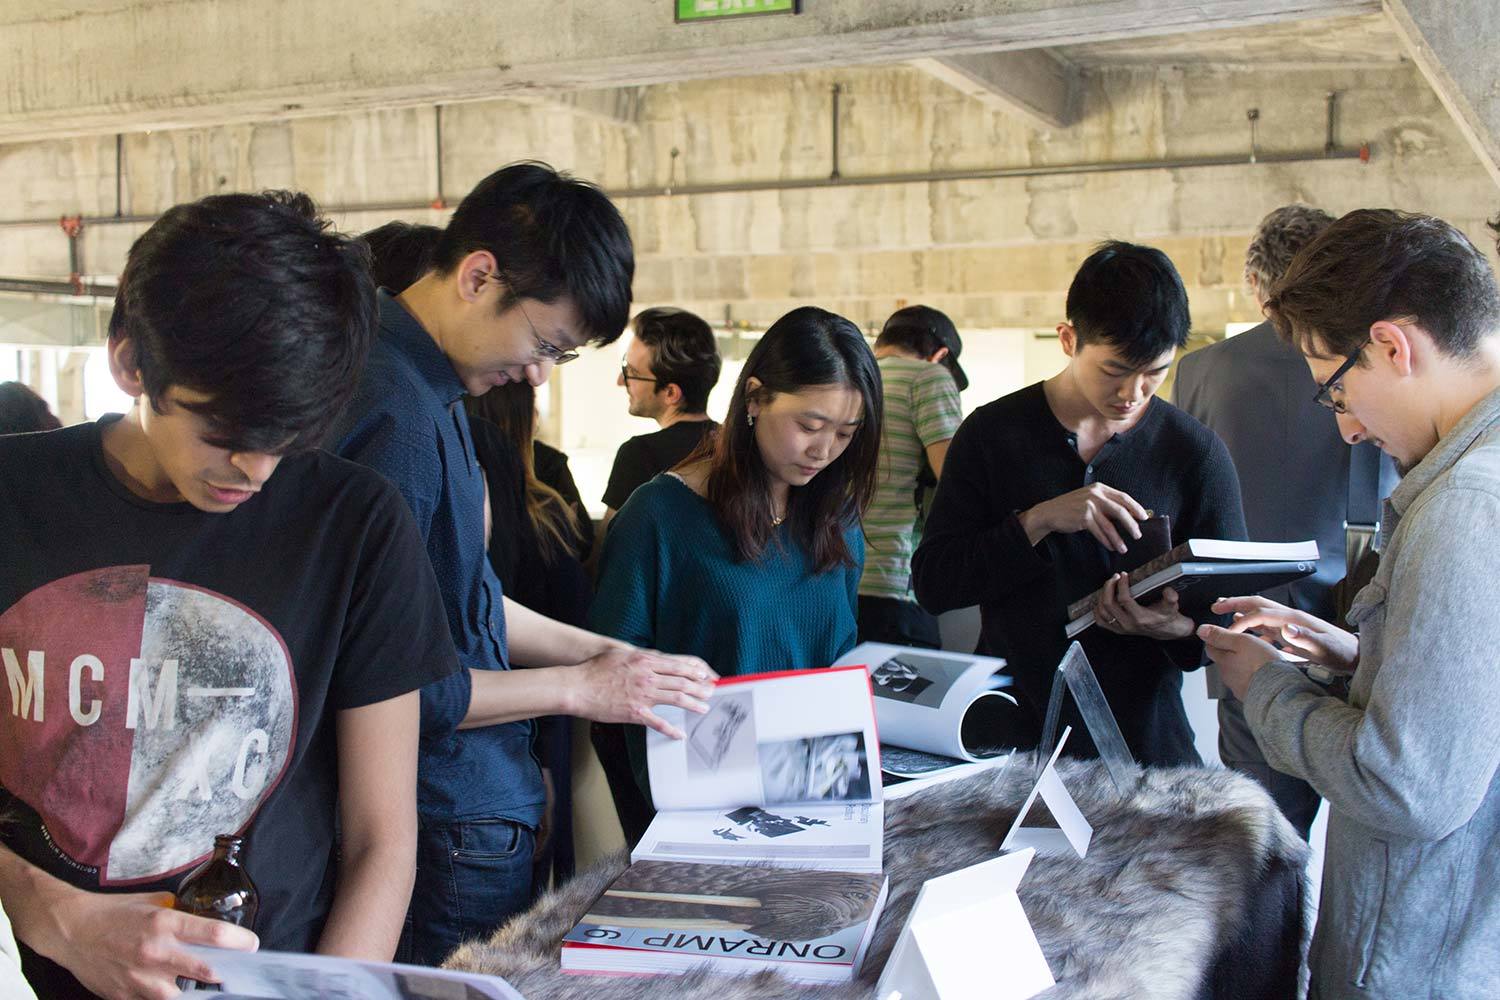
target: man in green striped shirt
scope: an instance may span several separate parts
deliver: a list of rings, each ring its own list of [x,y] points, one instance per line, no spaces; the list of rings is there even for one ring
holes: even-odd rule
[[[962,419],[959,394],[969,383],[957,360],[963,345],[954,324],[944,313],[920,304],[899,310],[888,319],[873,349],[882,375],[885,408],[878,485],[874,499],[864,518],[867,557],[858,590],[858,641],[937,648],[941,643],[936,619],[917,605],[911,591],[911,559],[915,547],[921,492],[937,482],[949,443]]]

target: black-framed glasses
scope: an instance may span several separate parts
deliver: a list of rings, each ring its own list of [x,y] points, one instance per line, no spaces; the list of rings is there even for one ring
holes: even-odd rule
[[[657,378],[653,376],[643,376],[632,373],[629,367],[628,363],[622,363],[620,371],[620,376],[623,381],[644,381],[654,383],[658,382]]]
[[[1313,401],[1339,414],[1347,412],[1346,401],[1341,397],[1335,398],[1333,394],[1336,391],[1342,393],[1341,379],[1358,361],[1368,343],[1368,341],[1357,350],[1347,356],[1345,360],[1329,379],[1319,385]]]
[[[516,307],[520,309],[530,328],[536,343],[536,354],[540,360],[546,360],[556,366],[577,360],[581,355],[576,351],[563,349],[542,337],[525,309],[521,299],[516,299]],[[503,285],[503,277],[496,273],[483,273],[483,278]]]

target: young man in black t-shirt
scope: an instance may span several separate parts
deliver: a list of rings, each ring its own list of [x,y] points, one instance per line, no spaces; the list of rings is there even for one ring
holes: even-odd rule
[[[604,528],[638,486],[685,460],[719,425],[706,414],[708,398],[719,377],[722,363],[711,327],[699,316],[681,309],[661,307],[642,310],[631,323],[632,333],[617,381],[626,391],[630,416],[654,418],[661,430],[629,438],[618,450],[603,498],[606,508]]]
[[[982,613],[979,652],[1007,658],[1022,708],[1022,724],[1012,738],[1023,747],[1037,741],[1055,670],[1066,650],[1067,604],[1107,585],[1107,595],[1096,610],[1099,623],[1079,636],[1132,754],[1145,765],[1199,763],[1181,698],[1182,672],[1199,667],[1203,648],[1171,589],[1149,607],[1135,603],[1117,563],[1149,514],[1170,516],[1173,546],[1191,537],[1242,539],[1245,531],[1237,476],[1224,444],[1201,424],[1155,395],[1190,327],[1187,296],[1171,260],[1153,248],[1111,241],[1085,260],[1067,293],[1067,319],[1056,328],[1068,365],[1056,376],[985,405],[966,418],[951,443],[924,536],[912,562],[918,601],[932,613],[979,604]],[[1078,757],[1096,753],[1070,701],[1071,751]]]
[[[109,360],[116,382],[137,400],[128,414],[60,430],[0,438],[0,538],[0,653],[13,698],[0,726],[0,897],[23,947],[24,969],[42,997],[163,997],[176,995],[176,976],[212,981],[213,970],[184,951],[185,943],[307,951],[388,961],[393,953],[414,880],[418,687],[458,669],[440,597],[412,517],[394,487],[367,470],[314,449],[352,389],[374,328],[374,293],[363,248],[328,231],[306,195],[222,195],[170,209],[130,250],[110,325]],[[169,909],[171,889],[211,852],[215,834],[245,836],[244,863],[260,894],[254,932]]]

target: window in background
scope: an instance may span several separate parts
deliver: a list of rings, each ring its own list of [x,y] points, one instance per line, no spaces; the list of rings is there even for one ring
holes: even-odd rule
[[[95,420],[107,413],[123,413],[129,411],[134,399],[117,386],[110,371],[105,347],[89,348],[83,372],[83,396],[85,417],[89,420]]]

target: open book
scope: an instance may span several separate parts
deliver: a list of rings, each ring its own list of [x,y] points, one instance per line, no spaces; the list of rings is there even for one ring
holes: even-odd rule
[[[1130,592],[1138,602],[1148,603],[1153,595],[1169,585],[1180,594],[1193,589],[1193,600],[1182,608],[1191,618],[1205,613],[1216,596],[1254,594],[1310,575],[1316,571],[1319,555],[1316,541],[1281,543],[1248,542],[1192,538],[1130,572]],[[1094,607],[1100,594],[1098,590],[1069,604],[1066,637],[1073,638],[1095,623]]]
[[[687,733],[681,742],[648,730],[647,755],[652,797],[658,813],[630,857],[637,862],[645,860],[767,865],[875,873],[882,870],[883,804],[879,747],[869,674],[861,666],[732,677],[718,682],[705,716],[662,705],[655,711]]]
[[[881,766],[886,774],[905,779],[927,776],[1000,756],[1007,752],[1005,736],[1013,727],[1016,702],[1001,690],[1012,683],[1001,658],[865,642],[840,658],[836,665],[861,665],[870,670],[881,741]]]
[[[858,970],[883,907],[888,885],[883,875],[844,872],[644,861],[633,864],[601,895],[563,940],[560,964],[565,971],[637,974],[680,973],[705,965],[726,974],[749,974],[770,969],[802,983],[848,982]]]

